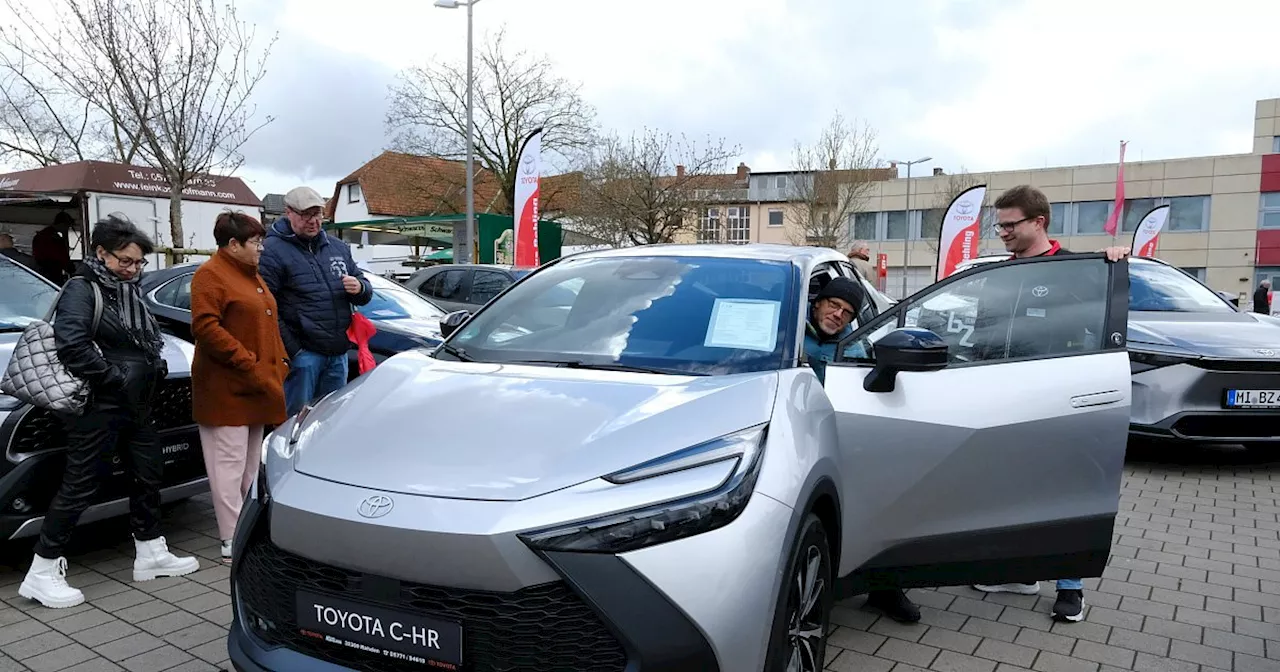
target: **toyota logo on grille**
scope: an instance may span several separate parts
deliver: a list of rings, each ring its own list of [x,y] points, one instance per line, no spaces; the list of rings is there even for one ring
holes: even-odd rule
[[[1274,350],[1268,349],[1256,349],[1255,352],[1259,355],[1265,357],[1274,357],[1276,354]]]
[[[362,501],[358,508],[358,513],[362,516],[368,518],[377,518],[385,515],[390,512],[394,504],[392,499],[383,495],[375,495],[367,498]]]

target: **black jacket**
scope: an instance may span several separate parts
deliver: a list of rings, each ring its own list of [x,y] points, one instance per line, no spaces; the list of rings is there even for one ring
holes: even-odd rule
[[[154,358],[137,346],[124,326],[115,307],[117,299],[115,290],[101,285],[89,270],[83,269],[66,284],[58,303],[53,322],[55,343],[60,360],[69,371],[88,382],[91,390],[91,410],[123,409],[140,416],[147,414],[147,404],[159,383],[168,373],[167,364],[162,356]],[[95,296],[89,283],[97,283],[102,294],[103,308],[97,334],[92,334]]]
[[[1253,296],[1253,312],[1263,314],[1270,315],[1270,302],[1269,291],[1266,287],[1259,286]]]
[[[344,354],[353,346],[345,333],[350,325],[353,305],[366,305],[372,298],[372,287],[355,262],[346,243],[323,232],[311,240],[300,239],[292,230],[286,218],[281,218],[269,228],[259,264],[259,273],[278,302],[280,333],[288,355],[293,358],[300,349],[328,356]],[[352,275],[360,280],[363,290],[355,295],[347,294],[342,285],[341,275]]]

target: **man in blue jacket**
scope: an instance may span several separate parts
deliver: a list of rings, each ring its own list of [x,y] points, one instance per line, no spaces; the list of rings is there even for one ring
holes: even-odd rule
[[[268,229],[259,264],[259,273],[277,300],[279,329],[290,361],[290,371],[284,383],[287,411],[291,417],[305,405],[345,385],[348,375],[347,353],[351,346],[347,333],[354,306],[367,304],[372,299],[372,287],[356,264],[346,243],[325,234],[322,228],[325,200],[313,189],[299,186],[285,195],[286,214]]]
[[[824,383],[827,364],[834,360],[840,339],[853,332],[851,325],[866,298],[864,288],[853,280],[843,277],[833,278],[818,294],[811,305],[809,319],[806,324],[804,347],[807,360],[820,382]],[[913,623],[920,620],[921,613],[901,589],[871,590],[866,605],[901,623]]]

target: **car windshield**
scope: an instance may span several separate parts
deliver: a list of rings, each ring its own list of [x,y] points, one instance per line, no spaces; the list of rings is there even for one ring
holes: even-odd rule
[[[57,294],[57,289],[31,271],[0,256],[0,332],[20,331],[33,321],[44,319]]]
[[[489,362],[518,362],[701,375],[714,375],[778,369],[787,353],[788,334],[793,331],[796,299],[789,264],[764,260],[667,256],[568,259],[533,274],[482,310],[450,340],[445,352],[462,359]]]
[[[1130,295],[1129,308],[1133,311],[1168,312],[1203,312],[1220,313],[1237,312],[1235,308],[1216,293],[1196,279],[1177,269],[1163,264],[1136,261],[1129,264]]]
[[[446,314],[443,310],[393,281],[377,276],[365,274],[373,289],[373,296],[369,303],[356,309],[370,319],[395,319],[438,320]]]

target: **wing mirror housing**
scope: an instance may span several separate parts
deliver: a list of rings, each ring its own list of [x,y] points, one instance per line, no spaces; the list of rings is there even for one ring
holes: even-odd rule
[[[469,311],[464,310],[460,310],[446,314],[440,321],[440,330],[443,337],[448,338],[464,323],[469,319],[470,315]]]
[[[900,328],[892,331],[874,343],[875,364],[871,372],[864,380],[863,387],[868,392],[890,392],[895,389],[896,375],[900,372],[926,372],[944,369],[948,366],[948,344],[933,331],[916,328]]]

